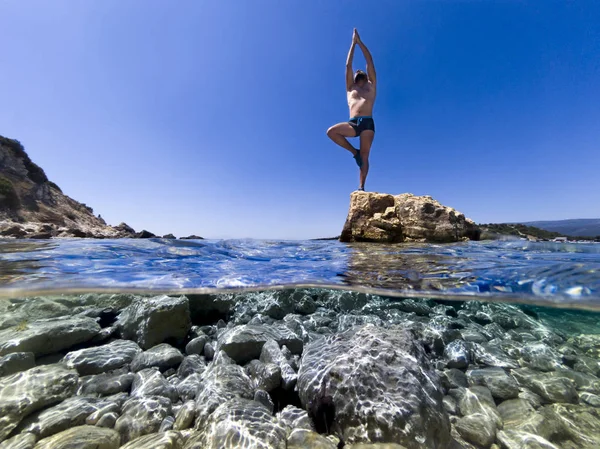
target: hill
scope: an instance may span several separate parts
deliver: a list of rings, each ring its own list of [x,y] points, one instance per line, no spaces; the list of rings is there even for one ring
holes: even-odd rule
[[[526,222],[522,223],[528,226],[532,226],[553,232],[557,232],[566,235],[584,237],[591,237],[600,236],[600,219],[569,219],[567,220],[543,221]]]
[[[59,186],[49,180],[43,169],[32,161],[19,141],[0,136],[0,236],[39,238],[62,237],[84,237],[107,238],[134,237],[134,230],[124,224],[115,227],[107,225],[103,219],[94,215],[92,208],[71,198],[63,193]]]

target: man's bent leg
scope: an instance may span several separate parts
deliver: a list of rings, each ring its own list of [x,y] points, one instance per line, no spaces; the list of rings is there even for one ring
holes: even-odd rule
[[[359,182],[359,188],[364,189],[365,184],[367,176],[369,169],[369,157],[372,144],[374,137],[374,131],[370,130],[364,130],[360,136],[360,152],[362,159],[362,166],[360,171]]]
[[[357,155],[357,150],[348,142],[347,137],[356,137],[356,132],[350,124],[346,122],[342,122],[335,125],[331,127],[327,130],[327,134],[330,139],[343,148],[349,151],[354,155]]]

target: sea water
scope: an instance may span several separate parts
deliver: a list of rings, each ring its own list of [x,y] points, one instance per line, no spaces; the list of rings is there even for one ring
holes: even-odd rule
[[[397,443],[407,447],[600,448],[600,244],[511,240],[442,244],[344,244],[332,241],[187,240],[72,240],[3,240],[0,249],[0,441],[54,447],[74,442],[83,448],[92,439],[105,438],[109,447],[148,447],[160,443],[167,447],[350,447],[355,443]]]

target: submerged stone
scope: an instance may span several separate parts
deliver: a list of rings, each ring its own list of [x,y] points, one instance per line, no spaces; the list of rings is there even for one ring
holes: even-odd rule
[[[116,340],[112,342],[101,346],[82,349],[77,351],[70,352],[64,357],[63,361],[67,366],[77,369],[80,375],[89,375],[102,373],[120,368],[127,364],[131,363],[135,356],[141,352],[141,348],[134,342],[126,340]]]
[[[119,439],[119,435],[115,430],[86,425],[72,428],[39,441],[35,448],[40,449],[74,448],[81,449],[116,449],[120,447]]]

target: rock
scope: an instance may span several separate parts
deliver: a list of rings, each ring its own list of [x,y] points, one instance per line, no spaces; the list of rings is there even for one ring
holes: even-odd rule
[[[83,426],[74,427],[39,441],[35,448],[40,449],[76,448],[79,449],[116,449],[120,446],[118,433],[111,429],[85,425]]]
[[[211,364],[202,375],[201,379],[202,381],[196,397],[196,418],[195,429],[202,429],[210,415],[221,405],[232,399],[237,398],[254,399],[254,390],[251,380],[240,366],[236,365],[217,365]]]
[[[270,396],[266,391],[262,390],[256,390],[254,396],[254,401],[259,403],[265,407],[272,415],[275,407],[273,401]]]
[[[136,341],[142,349],[148,349],[165,341],[170,340],[179,343],[183,342],[191,327],[190,314],[188,299],[184,296],[177,298],[170,297],[165,295],[151,298],[142,298],[133,303],[122,311],[117,323],[122,338]]]
[[[518,396],[519,399],[522,399],[526,401],[533,407],[537,409],[537,408],[541,407],[543,401],[541,397],[533,392],[526,388],[522,388]]]
[[[400,442],[409,448],[432,447],[443,447],[450,441],[450,428],[448,418],[442,406],[442,389],[438,376],[428,365],[423,347],[419,345],[411,331],[400,327],[380,328],[370,324],[310,343],[303,353],[297,386],[301,402],[308,410],[318,430],[326,430],[337,435],[347,444],[363,442],[370,442],[370,438],[376,438],[380,442]]]
[[[464,341],[460,340],[455,340],[447,345],[444,350],[444,357],[448,360],[447,364],[448,368],[452,368],[463,369],[469,365],[471,357],[470,356],[470,351],[467,345]]]
[[[287,429],[288,435],[295,429],[302,429],[312,431],[314,431],[314,427],[308,413],[304,410],[291,405],[286,405],[281,411],[277,413],[277,418],[280,424]]]
[[[302,429],[294,429],[287,439],[287,449],[304,449],[308,448],[315,449],[337,449],[337,445],[325,437],[313,431]]]
[[[146,230],[143,230],[139,232],[134,234],[132,237],[133,238],[144,239],[150,238],[154,238],[158,237],[154,234]]]
[[[483,426],[484,421],[486,428],[490,431],[502,426],[502,419],[497,409],[493,398],[490,391],[486,387],[478,386],[474,386],[464,390],[464,394],[459,401],[459,409],[462,416],[477,416]]]
[[[272,363],[276,365],[280,368],[281,384],[284,390],[293,390],[297,381],[297,373],[294,371],[281,351],[277,342],[273,340],[269,340],[263,345],[260,356],[260,361],[266,364]]]
[[[196,373],[201,374],[205,371],[206,367],[206,363],[203,357],[194,354],[188,356],[184,358],[179,367],[177,371],[177,376],[182,379],[184,379],[190,375]]]
[[[30,433],[20,433],[11,438],[0,443],[0,449],[33,449],[37,441],[37,437]]]
[[[395,309],[400,310],[407,313],[414,313],[419,316],[428,316],[433,313],[432,309],[426,303],[409,298],[394,302],[389,306]]]
[[[519,384],[524,387],[529,389],[540,396],[546,403],[572,403],[576,402],[578,397],[574,381],[566,377],[559,377],[553,373],[542,373],[525,368],[513,370],[512,374]]]
[[[578,348],[585,354],[590,357],[597,359],[600,359],[600,334],[579,334],[579,335],[572,337],[568,339],[567,343]]]
[[[98,427],[108,428],[110,429],[114,428],[119,417],[118,413],[112,412],[110,413],[105,414],[94,424]]]
[[[170,233],[162,236],[163,239],[176,239],[176,237],[172,234]]]
[[[47,320],[40,320],[27,323],[22,326],[14,326],[0,330],[0,356],[18,352],[32,352],[37,357],[58,352],[84,342],[88,341],[100,332],[100,327],[95,320],[85,317],[73,317],[71,318],[59,318]]]
[[[176,431],[167,431],[143,436],[137,438],[122,446],[121,449],[178,449],[183,448],[184,440],[181,434]]]
[[[447,412],[448,413],[452,415],[457,415],[459,410],[458,405],[456,401],[453,397],[446,395],[448,396],[444,396],[443,401],[444,408]]]
[[[31,352],[16,352],[0,357],[0,377],[27,370],[35,366],[35,355]]]
[[[195,399],[197,395],[200,386],[202,382],[202,377],[201,373],[192,373],[180,381],[176,386],[177,392],[179,396],[182,400],[186,400]]]
[[[105,396],[123,392],[128,392],[132,384],[135,375],[125,370],[119,370],[112,372],[89,376],[80,378],[80,386],[77,394],[86,395],[96,395]]]
[[[94,412],[89,415],[85,420],[85,424],[92,425],[97,425],[102,419],[106,415],[111,414],[115,414],[120,413],[121,409],[121,404],[114,402],[108,402],[108,404],[100,407]]]
[[[186,237],[181,237],[178,239],[191,240],[202,240],[205,238],[195,235],[194,236],[193,234]]]
[[[195,354],[202,355],[204,350],[205,344],[209,342],[209,336],[203,335],[193,339],[186,345],[185,350],[186,354],[191,355]]]
[[[161,396],[167,398],[172,402],[176,402],[179,396],[176,388],[167,381],[162,375],[158,369],[154,368],[150,368],[139,371],[135,374],[132,385],[131,393],[131,397],[146,397]]]
[[[40,409],[59,402],[74,394],[78,380],[77,373],[60,365],[47,365],[49,366],[38,367],[12,375],[0,378],[0,441],[4,440],[23,418]]]
[[[512,399],[517,397],[519,393],[519,388],[518,384],[513,377],[509,375],[501,368],[482,368],[484,369],[469,370],[466,374],[469,380],[470,385],[479,385],[486,386],[490,391],[493,397],[500,400]]]
[[[167,432],[173,430],[173,426],[176,419],[172,416],[167,416],[162,421],[158,431],[160,433]]]
[[[24,419],[18,427],[19,432],[28,432],[34,434],[40,438],[45,438],[49,436],[68,429],[69,428],[82,425],[86,423],[86,417],[101,408],[106,406],[111,403],[101,399],[82,397],[72,397],[65,400],[59,404],[35,413]]]
[[[184,357],[183,355],[179,350],[168,344],[162,343],[136,355],[131,364],[131,370],[135,372],[148,368],[155,367],[164,372],[169,368],[176,367],[183,361]]]
[[[141,348],[136,343],[126,340],[116,340],[112,342],[101,346],[87,348],[70,352],[64,357],[63,362],[69,367],[77,369],[79,375],[86,375],[97,374],[117,369],[122,367],[127,364],[131,363],[135,356],[141,352]]]
[[[547,345],[543,343],[536,342],[534,343],[529,343],[523,346],[521,350],[521,357],[520,361],[523,366],[531,368],[535,370],[544,371],[552,371],[561,365],[561,356],[555,351]]]
[[[221,404],[211,415],[204,430],[202,439],[205,449],[237,449],[241,447],[250,447],[258,449],[286,449],[286,431],[279,425],[277,420],[258,402],[237,398]]]
[[[259,358],[263,345],[270,339],[274,340],[280,345],[286,345],[293,353],[298,354],[302,353],[303,344],[302,340],[286,327],[265,326],[261,325],[256,326],[252,325],[241,325],[233,328],[224,332],[218,339],[218,349],[227,352],[225,353],[239,364],[246,363],[253,359]]]
[[[372,444],[353,444],[344,447],[350,449],[407,449],[403,446],[398,444],[390,443],[384,443],[382,444],[376,443]]]
[[[546,407],[558,421],[563,426],[559,435],[561,440],[569,440],[574,444],[570,447],[585,449],[594,449],[600,447],[600,411],[595,408],[587,406],[568,404],[553,404]],[[566,441],[560,441],[561,447],[566,447]]]
[[[478,414],[469,415],[458,419],[454,425],[459,434],[467,441],[476,445],[483,447],[489,447],[495,440],[497,427],[494,420],[489,420],[483,413],[476,413]]]
[[[157,432],[162,422],[167,416],[171,415],[171,404],[169,400],[163,397],[158,396],[156,397],[135,397],[128,400],[124,403],[121,416],[117,420],[115,424],[115,428],[121,436],[121,445],[141,436]]]
[[[454,368],[444,370],[440,377],[442,384],[446,389],[463,387],[465,389],[468,385],[468,381],[467,376],[463,372],[458,369]]]
[[[195,416],[195,402],[192,400],[190,400],[185,402],[176,415],[174,426],[174,430],[184,430],[189,428],[192,426]]]
[[[252,379],[257,389],[263,390],[267,392],[271,392],[280,386],[282,381],[281,370],[279,366],[273,363],[264,363],[258,360],[253,360],[245,366],[246,372]]]
[[[358,191],[352,193],[348,215],[339,240],[345,242],[358,241],[395,243],[406,241],[452,242],[467,239],[479,240],[480,231],[473,221],[451,208],[444,206],[428,196],[415,196],[411,194],[392,195]]]
[[[561,449],[560,447],[553,444],[541,437],[527,432],[512,430],[507,430],[505,431],[499,431],[497,435],[498,440],[504,449]]]
[[[473,357],[476,362],[483,365],[493,367],[498,367],[508,369],[514,369],[519,368],[519,365],[503,350],[497,346],[490,344],[482,344],[472,343],[471,345]]]
[[[207,360],[211,360],[214,358],[215,352],[214,346],[210,343],[206,343],[204,349],[204,355]]]
[[[596,407],[600,407],[600,396],[593,394],[585,392],[583,392],[579,394],[580,401],[591,406]]]

